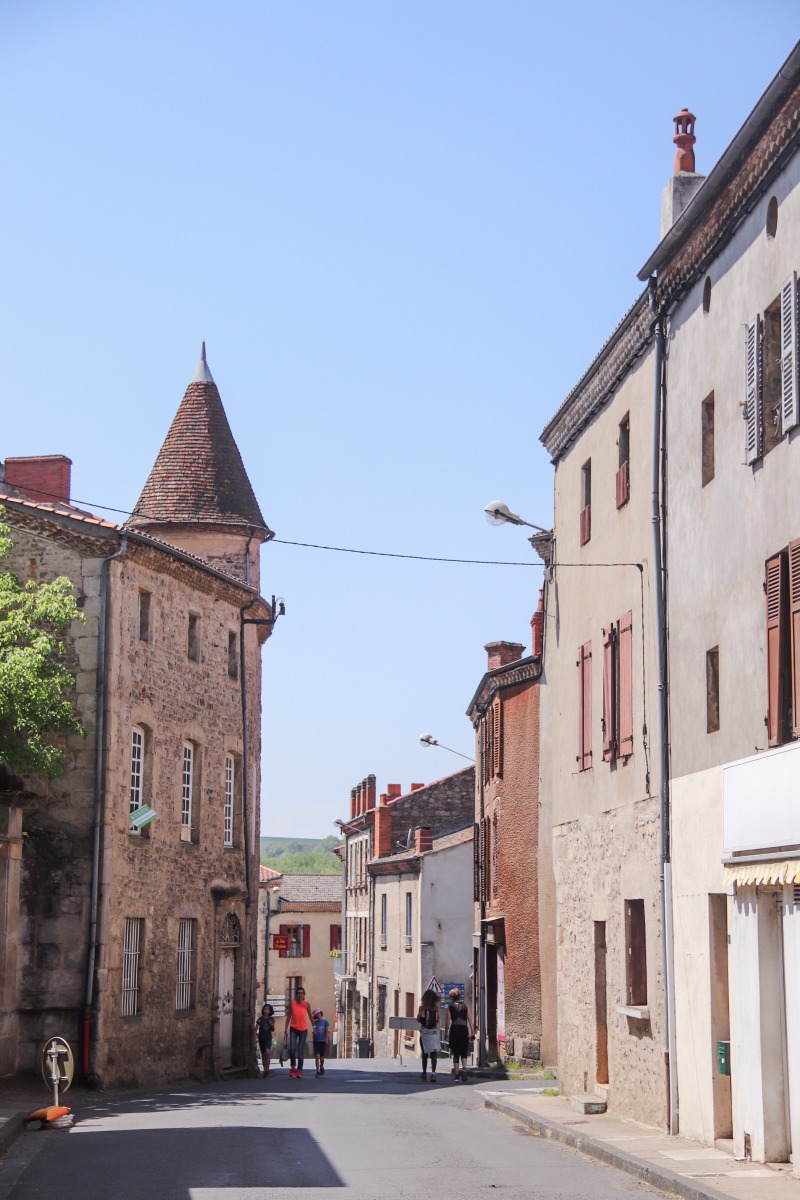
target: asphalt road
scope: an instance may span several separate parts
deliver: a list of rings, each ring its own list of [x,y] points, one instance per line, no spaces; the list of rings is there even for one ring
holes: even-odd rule
[[[453,1084],[445,1074],[436,1086],[421,1083],[418,1064],[375,1061],[330,1063],[324,1080],[305,1070],[303,1080],[289,1080],[287,1069],[277,1069],[269,1080],[247,1080],[80,1101],[73,1130],[25,1133],[0,1163],[0,1200],[313,1200],[384,1200],[430,1198],[437,1200],[485,1200],[496,1195],[506,1200],[625,1200],[661,1195],[636,1180],[563,1147],[533,1137],[512,1121],[483,1107],[483,1092],[503,1085],[480,1082]]]

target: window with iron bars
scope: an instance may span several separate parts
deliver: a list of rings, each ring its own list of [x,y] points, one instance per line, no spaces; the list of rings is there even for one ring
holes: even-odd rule
[[[194,1007],[194,966],[195,944],[195,920],[188,918],[179,919],[178,943],[176,1001],[176,1010],[187,1010]]]
[[[224,847],[233,847],[234,827],[234,793],[235,771],[235,761],[233,755],[226,755],[225,762],[225,792],[223,818],[224,832]]]
[[[140,1010],[139,996],[140,984],[141,951],[143,942],[144,922],[143,918],[126,918],[124,928],[121,999],[121,1011],[123,1016],[135,1016]]]

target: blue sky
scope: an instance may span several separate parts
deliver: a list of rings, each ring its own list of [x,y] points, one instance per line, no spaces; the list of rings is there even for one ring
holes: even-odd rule
[[[0,7],[0,97],[4,113],[0,317],[4,386],[0,456],[60,452],[72,457],[75,500],[131,510],[197,362],[202,341],[264,515],[279,539],[397,553],[532,563],[521,567],[412,562],[270,544],[262,555],[263,591],[285,597],[287,612],[265,650],[263,832],[324,837],[348,810],[350,786],[374,772],[379,785],[430,781],[459,768],[460,759],[418,744],[421,731],[470,754],[473,734],[464,712],[485,668],[484,643],[501,638],[528,643],[541,574],[521,529],[488,527],[482,509],[497,497],[538,525],[552,520],[552,470],[538,435],[640,289],[635,275],[657,243],[661,189],[673,170],[672,117],[685,105],[697,115],[697,170],[710,170],[800,36],[795,0],[758,7],[735,0],[657,5],[458,0],[236,0],[225,6],[205,0],[5,0]]]

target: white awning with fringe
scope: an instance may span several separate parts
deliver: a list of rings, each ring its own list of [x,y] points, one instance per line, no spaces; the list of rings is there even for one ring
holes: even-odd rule
[[[800,882],[800,858],[792,859],[724,864],[724,883],[739,886],[796,884]]]

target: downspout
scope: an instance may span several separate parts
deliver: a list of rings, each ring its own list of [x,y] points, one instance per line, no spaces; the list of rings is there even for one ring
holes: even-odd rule
[[[483,743],[484,739],[479,739],[480,752],[476,760],[476,767],[479,773],[479,815],[478,828],[479,908],[479,919],[478,1002],[478,1011],[480,1034],[478,1046],[478,1067],[488,1066],[486,995],[486,939],[485,916],[486,907],[485,896],[485,855],[480,855],[480,838],[483,830],[484,812],[484,782]],[[481,720],[485,720],[485,711],[481,715]]]
[[[102,560],[98,620],[98,641],[96,687],[95,768],[92,869],[90,897],[90,919],[86,990],[83,1026],[82,1066],[84,1078],[88,1077],[90,1062],[90,1029],[98,938],[97,939],[103,806],[104,729],[105,706],[107,685],[107,625],[109,564],[114,560],[123,557],[127,548],[127,534],[122,531],[119,550]]]
[[[652,469],[652,519],[654,562],[655,603],[660,759],[659,765],[660,887],[665,1016],[665,1063],[667,1072],[669,1132],[676,1136],[679,1128],[677,1069],[675,1048],[674,948],[670,830],[669,780],[669,741],[667,689],[667,643],[663,551],[662,430],[665,419],[666,390],[664,364],[664,314],[658,309],[655,277],[649,280],[649,298],[655,343]]]

